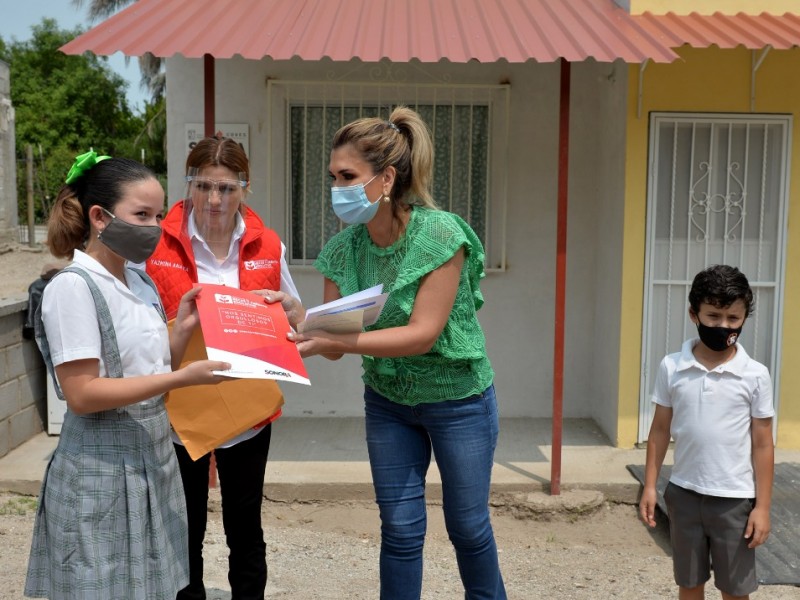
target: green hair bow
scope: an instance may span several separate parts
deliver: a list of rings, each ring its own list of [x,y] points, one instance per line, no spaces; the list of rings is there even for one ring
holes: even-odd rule
[[[90,151],[77,156],[74,163],[69,170],[65,183],[67,184],[71,184],[96,164],[103,160],[111,158],[110,156],[98,156],[96,152]]]

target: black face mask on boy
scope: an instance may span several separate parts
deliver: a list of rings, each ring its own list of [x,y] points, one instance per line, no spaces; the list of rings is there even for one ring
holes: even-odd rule
[[[704,326],[698,319],[697,328],[700,339],[708,348],[714,351],[722,351],[735,344],[740,336],[742,330],[742,326],[737,328],[715,327]]]

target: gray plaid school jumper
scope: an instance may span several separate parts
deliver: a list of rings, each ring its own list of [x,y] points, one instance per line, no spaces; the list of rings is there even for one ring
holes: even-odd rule
[[[57,447],[47,467],[38,506],[25,588],[25,596],[77,600],[174,600],[178,591],[188,584],[188,540],[185,501],[178,465],[169,433],[169,424],[162,397],[116,409],[79,416],[67,410]],[[103,359],[110,377],[123,377],[116,339],[108,307],[99,289],[87,271],[71,265],[65,271],[77,273],[85,279],[94,297],[101,334]],[[52,371],[49,349],[39,315],[37,337],[48,367]],[[139,272],[143,279],[152,286],[147,276]]]

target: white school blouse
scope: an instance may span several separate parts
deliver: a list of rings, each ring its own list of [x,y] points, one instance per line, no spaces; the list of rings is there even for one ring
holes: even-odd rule
[[[117,340],[123,372],[126,377],[170,372],[171,368],[169,341],[167,327],[158,309],[160,301],[156,293],[135,273],[127,269],[125,275],[128,288],[98,262],[83,252],[76,250],[72,262],[90,273],[107,302]],[[78,275],[67,272],[56,276],[45,288],[42,300],[42,318],[54,366],[73,361],[87,359],[98,359],[100,376],[108,376],[102,357],[101,341],[95,304],[86,282]]]

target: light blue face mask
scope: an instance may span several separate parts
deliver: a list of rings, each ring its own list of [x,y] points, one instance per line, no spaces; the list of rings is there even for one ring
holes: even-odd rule
[[[373,218],[379,209],[380,197],[374,202],[370,202],[366,194],[365,187],[377,177],[377,173],[373,178],[366,182],[349,186],[335,187],[331,188],[332,207],[336,215],[347,224],[368,223]]]

